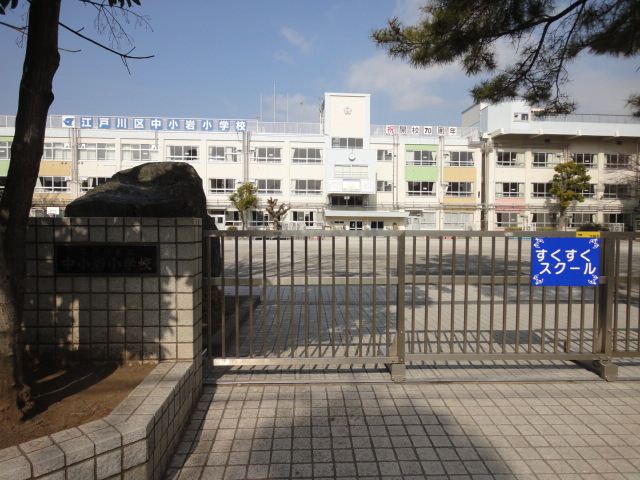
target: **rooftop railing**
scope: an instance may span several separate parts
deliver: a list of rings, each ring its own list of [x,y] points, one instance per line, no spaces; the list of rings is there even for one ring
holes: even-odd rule
[[[304,135],[322,135],[322,124],[313,122],[266,122],[254,119],[252,120],[246,120],[246,130],[259,134]],[[47,118],[46,128],[63,128],[63,115],[49,115]],[[4,127],[15,128],[15,115],[0,115],[0,128]],[[194,120],[198,126],[201,120],[211,120],[213,125],[218,125],[218,121],[223,119],[211,119],[191,118],[187,120]],[[219,133],[222,131],[215,129],[206,131],[198,129],[193,131],[204,133]],[[134,122],[129,120],[128,125],[132,128],[126,128],[121,130],[137,130],[133,128]],[[163,121],[163,125],[167,125],[169,118],[157,117]],[[108,115],[103,117],[114,119],[118,117]],[[152,117],[134,117],[149,120]],[[96,115],[86,115],[89,117],[98,118]],[[160,131],[174,131],[165,128]],[[130,116],[124,116],[129,119],[135,118]],[[186,129],[174,130],[184,132]],[[74,115],[78,118],[84,115]],[[183,119],[178,119],[183,125]]]
[[[636,117],[628,115],[593,114],[569,114],[565,115],[556,115],[536,116],[532,117],[534,121],[547,122],[574,122],[597,123],[635,124],[640,124],[640,117]]]

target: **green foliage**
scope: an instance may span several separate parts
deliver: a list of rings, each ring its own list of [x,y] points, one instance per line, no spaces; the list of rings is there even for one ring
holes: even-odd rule
[[[140,0],[107,0],[110,7],[117,6],[124,9],[125,5],[130,8],[134,4],[141,6]],[[5,15],[8,8],[14,9],[18,6],[19,0],[0,0],[0,15]],[[86,3],[93,3],[92,0],[79,0]]]
[[[14,9],[16,8],[18,4],[18,0],[0,0],[0,14],[3,15],[5,14],[7,9],[9,8]]]
[[[594,223],[588,223],[581,226],[576,230],[581,231],[607,231],[610,229],[607,227],[605,227],[600,224]]]
[[[583,53],[629,57],[636,56],[640,51],[640,2],[636,0],[578,0],[571,2],[557,2],[549,0],[429,0],[422,8],[424,16],[416,25],[405,26],[396,18],[389,20],[386,28],[375,30],[372,35],[375,42],[387,50],[389,55],[407,60],[415,67],[427,67],[459,62],[467,75],[486,73],[494,75],[475,86],[471,92],[476,102],[485,101],[493,102],[521,98],[533,105],[543,107],[545,113],[567,113],[575,109],[575,104],[562,91],[569,80],[565,66]],[[499,40],[516,52],[516,59],[502,71],[498,70],[496,51]],[[630,100],[629,104],[639,116],[640,106]]]
[[[637,117],[640,117],[640,94],[634,94],[629,97],[627,101],[627,107],[630,107],[633,111],[633,115]]]
[[[245,182],[238,186],[237,189],[229,197],[232,204],[238,211],[243,225],[243,229],[246,229],[246,215],[249,210],[256,207],[258,202],[257,193],[257,188],[252,182]]]
[[[552,180],[550,192],[556,198],[562,215],[573,204],[577,202],[584,202],[584,197],[583,192],[589,188],[589,181],[591,178],[587,173],[585,166],[571,161],[558,164],[555,168],[555,174]]]

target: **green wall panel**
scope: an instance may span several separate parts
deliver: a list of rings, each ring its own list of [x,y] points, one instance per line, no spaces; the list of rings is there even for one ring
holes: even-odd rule
[[[6,177],[8,172],[9,164],[10,163],[9,160],[0,160],[0,177]]]
[[[438,181],[438,167],[424,166],[405,166],[405,179],[409,181]]]
[[[13,137],[11,136],[0,136],[0,141],[13,141]]]
[[[438,145],[424,145],[412,144],[408,144],[404,146],[407,152],[418,151],[434,151],[434,152],[438,150]]]

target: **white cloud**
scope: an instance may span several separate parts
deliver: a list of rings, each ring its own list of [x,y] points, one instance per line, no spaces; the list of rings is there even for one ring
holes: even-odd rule
[[[319,101],[310,99],[299,93],[293,94],[280,94],[276,93],[276,121],[281,122],[287,119],[291,122],[319,122]],[[273,95],[262,96],[262,112],[264,121],[273,121]]]
[[[312,42],[306,38],[300,33],[293,29],[285,26],[282,26],[280,30],[281,35],[293,46],[297,48],[301,53],[306,54],[310,52],[312,44]]]
[[[425,14],[419,9],[426,4],[426,0],[396,0],[396,4],[393,11],[393,16],[399,18],[404,24],[416,24]]]
[[[568,68],[571,82],[566,87],[567,93],[572,96],[578,104],[578,112],[587,113],[616,114],[630,114],[630,110],[625,107],[627,98],[630,94],[640,91],[636,60],[605,57],[586,56]]]
[[[393,111],[413,111],[443,105],[446,100],[435,92],[444,87],[444,82],[455,75],[462,75],[460,69],[455,65],[417,69],[404,62],[391,60],[386,54],[376,54],[374,56],[354,64],[350,67],[347,79],[347,85],[352,90],[387,96],[390,100]]]
[[[290,55],[283,51],[278,51],[273,55],[275,60],[291,65],[294,65],[295,63],[293,59]]]

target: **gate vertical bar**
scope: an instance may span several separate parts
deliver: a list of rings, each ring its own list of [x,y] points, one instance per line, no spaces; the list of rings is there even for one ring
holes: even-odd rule
[[[332,281],[331,288],[331,339],[332,357],[336,357],[336,281],[335,277],[336,271],[336,236],[331,236],[331,249],[332,253],[331,258],[331,277]]]
[[[252,357],[254,356],[254,335],[253,302],[253,239],[250,233],[249,235],[249,303],[249,313],[248,311],[249,319],[249,356]]]
[[[615,254],[616,240],[610,236],[606,232],[602,232],[603,242],[601,262],[602,267],[601,271],[606,278],[606,283],[598,287],[599,304],[596,329],[594,337],[594,345],[596,352],[602,355],[601,359],[593,362],[592,368],[603,378],[608,381],[616,380],[617,376],[617,366],[611,362],[613,323],[614,283],[614,279],[617,273],[616,269]]]
[[[290,357],[295,357],[298,344],[298,338],[297,340],[298,331],[296,323],[295,308],[296,303],[295,300],[295,265],[294,244],[295,240],[293,236],[290,239],[290,285],[289,290],[290,296],[289,301],[290,314],[289,333],[288,337],[290,344],[290,350],[291,348]],[[294,334],[295,336],[295,343],[294,340]]]
[[[516,286],[516,300],[515,333],[515,352],[518,353],[520,345],[520,302],[521,298],[520,283],[520,279],[522,271],[522,237],[518,237],[517,242],[517,253],[516,276],[517,281]]]
[[[441,338],[442,340],[442,288],[443,262],[442,258],[443,254],[443,237],[439,235],[438,269],[438,292],[437,296],[438,300],[437,311],[437,335],[436,339],[437,347],[437,353],[442,353]]]
[[[221,294],[221,306],[220,304],[221,312],[221,357],[224,358],[226,357],[226,311],[225,288],[225,238],[223,235],[221,238],[221,245],[220,249],[221,255],[221,288],[220,286]]]
[[[303,319],[304,337],[304,356],[308,358],[309,338],[309,310],[308,306],[309,302],[308,295],[308,237],[304,237],[304,289],[303,293],[304,313]]]
[[[614,269],[613,306],[613,317],[612,321],[613,333],[612,348],[615,353],[618,349],[619,325],[619,309],[618,296],[619,284],[618,277],[621,270],[620,266],[621,254],[621,244],[620,239],[615,239],[615,265]]]
[[[480,235],[478,238],[478,257],[477,262],[478,266],[477,275],[477,295],[476,318],[476,340],[475,353],[479,353],[480,347],[481,325],[481,313],[482,291],[482,261],[483,257],[482,250],[482,243],[483,237]]]
[[[457,260],[456,256],[457,240],[457,236],[453,236],[452,241],[452,258],[451,262],[452,266],[451,275],[451,283],[450,306],[450,327],[449,350],[450,354],[454,352],[455,328],[455,305],[456,283],[456,264]]]
[[[495,301],[495,278],[496,256],[496,237],[492,235],[491,240],[491,269],[490,292],[490,300],[489,323],[489,353],[494,353],[494,323]]]
[[[412,272],[411,295],[411,323],[410,346],[410,353],[415,353],[416,331],[416,267],[417,263],[416,258],[417,237],[414,235],[412,238]]]
[[[350,304],[350,298],[349,263],[349,236],[345,236],[345,273],[344,308],[344,324],[345,346],[345,357],[349,357],[350,343],[351,342],[350,335],[350,324],[349,326],[350,316],[349,312]]]
[[[280,271],[281,269],[281,254],[280,241],[281,237],[277,235],[276,240],[276,318],[274,323],[276,324],[276,333],[274,339],[274,347],[276,350],[277,357],[281,357],[281,352],[284,347],[280,348],[279,343],[280,343],[281,317],[281,277]]]
[[[507,322],[508,298],[507,300],[508,290],[509,260],[509,238],[511,237],[504,236],[504,265],[503,276],[504,274],[502,292],[503,296],[502,315],[501,347],[501,352],[506,353]]]
[[[266,321],[266,304],[268,300],[267,297],[267,278],[266,243],[266,237],[262,235],[262,288],[261,311],[261,325],[260,329],[261,333],[260,338],[260,356],[262,356],[264,351],[266,334],[265,330],[267,322]]]
[[[376,264],[377,260],[376,243],[377,237],[375,234],[372,238],[373,246],[372,244],[373,264],[372,268],[373,278],[372,301],[372,315],[371,319],[372,323],[372,338],[373,342],[372,351],[373,355],[377,355],[377,327],[376,323],[377,303],[377,269]]]
[[[625,351],[630,353],[630,343],[631,321],[631,294],[632,282],[631,280],[632,276],[633,240],[630,236],[628,240],[627,253],[627,269],[626,292],[626,301],[625,344]]]
[[[363,237],[359,235],[359,264],[358,307],[358,346],[359,356],[362,357],[363,355],[362,345],[363,335]]]
[[[406,236],[404,232],[397,235],[397,278],[396,301],[396,336],[391,353],[398,358],[395,362],[387,365],[393,381],[404,381],[406,369],[405,362],[405,283],[405,246]]]
[[[323,356],[322,351],[322,345],[323,341],[322,336],[322,326],[324,315],[322,307],[322,242],[323,236],[318,236],[318,276],[317,299],[316,297],[317,305],[317,311],[316,318],[318,345],[318,354],[321,358]]]
[[[425,282],[424,286],[425,290],[425,301],[424,324],[424,348],[423,353],[426,353],[431,350],[429,347],[429,336],[428,338],[429,330],[429,295],[430,273],[430,237],[426,235],[425,240],[425,265],[426,269],[425,274]]]
[[[464,295],[463,318],[463,346],[462,350],[465,354],[467,351],[468,335],[468,305],[469,299],[468,295],[469,289],[469,255],[470,237],[466,236],[465,239],[464,268]]]
[[[386,328],[385,335],[386,351],[387,355],[390,355],[391,344],[390,337],[390,290],[391,286],[390,275],[391,277],[390,268],[390,259],[391,255],[390,248],[390,238],[389,235],[386,239],[386,258],[385,271],[386,275],[385,292],[385,316]]]
[[[235,322],[234,326],[235,334],[235,356],[240,358],[240,310],[239,287],[239,237],[234,237],[234,247],[235,271],[234,275],[235,287],[235,309],[234,316]]]
[[[207,306],[207,347],[209,363],[211,364],[213,357],[213,339],[212,320],[213,300],[216,287],[209,285],[208,289]],[[206,256],[207,260],[208,280],[211,281],[214,275],[213,266],[213,259],[212,238],[209,234],[207,238],[207,254]]]

